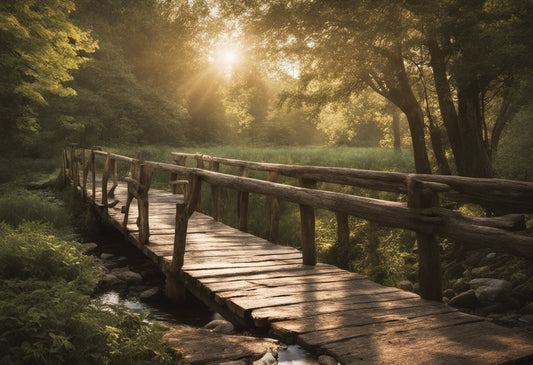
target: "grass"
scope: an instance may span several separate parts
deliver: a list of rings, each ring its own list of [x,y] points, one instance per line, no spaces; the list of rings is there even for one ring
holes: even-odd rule
[[[397,150],[378,148],[330,147],[265,147],[219,146],[176,148],[165,146],[144,146],[139,148],[131,147],[109,148],[112,152],[132,157],[138,149],[143,159],[148,160],[172,163],[171,152],[199,153],[213,156],[252,161],[287,164],[341,167],[386,171],[413,172],[414,168],[412,153],[409,149]],[[414,243],[414,234],[400,230],[385,229],[356,218],[350,218],[351,244],[349,248],[338,247],[336,240],[336,218],[333,212],[322,210],[316,210],[316,238],[319,260],[368,275],[375,280],[392,286],[405,278],[409,270],[406,263],[407,258],[411,256]],[[280,201],[280,244],[300,247],[300,223],[299,208],[297,204]],[[257,194],[250,194],[248,225],[250,233],[268,239],[269,228],[265,212],[265,197]],[[221,189],[220,202],[221,221],[233,227],[239,227],[239,218],[236,213],[237,192],[232,189]],[[321,183],[318,188],[346,193],[392,200],[402,199],[395,194],[375,192],[368,190]],[[211,187],[203,183],[202,190],[202,213],[211,214]],[[169,173],[155,172],[152,188],[168,189]],[[221,172],[238,175],[238,168],[221,166]],[[130,167],[122,162],[119,166],[119,175],[125,176]],[[266,180],[266,172],[251,172],[249,176]],[[297,185],[298,181],[292,178],[280,177],[280,182]],[[187,166],[196,167],[196,161],[188,160]],[[104,159],[100,158],[101,168]]]

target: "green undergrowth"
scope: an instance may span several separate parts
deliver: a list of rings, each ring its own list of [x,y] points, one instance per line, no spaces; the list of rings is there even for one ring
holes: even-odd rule
[[[46,182],[46,178],[53,169],[45,168],[47,163],[39,164],[36,160],[18,166],[30,166],[32,171],[22,171],[18,177],[14,173],[10,177],[2,173],[5,183],[0,185],[0,364],[180,364],[184,361],[161,341],[165,329],[157,324],[150,324],[146,319],[147,313],[137,314],[122,306],[102,304],[92,298],[101,274],[96,268],[94,259],[84,253],[82,245],[69,239],[74,231],[73,225],[75,212],[66,207],[78,207],[78,214],[84,207],[75,199],[73,191],[68,189],[62,193],[66,203],[62,204],[50,202],[44,192],[23,189],[22,184],[38,181]],[[56,168],[61,160],[54,160]],[[40,165],[43,169],[37,170]]]

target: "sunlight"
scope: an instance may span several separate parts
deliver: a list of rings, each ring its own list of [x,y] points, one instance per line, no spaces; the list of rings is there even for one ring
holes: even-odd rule
[[[217,46],[214,51],[212,51],[210,56],[209,61],[214,64],[219,68],[221,72],[227,76],[231,76],[231,75],[238,64],[242,61],[242,57],[240,52],[237,46],[229,44],[223,44]]]

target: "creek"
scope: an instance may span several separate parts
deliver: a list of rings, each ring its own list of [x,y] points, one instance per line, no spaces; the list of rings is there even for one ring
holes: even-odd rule
[[[101,286],[97,293],[97,299],[109,304],[121,304],[136,312],[149,311],[149,320],[178,324],[185,324],[199,329],[214,319],[223,319],[220,315],[201,302],[193,298],[183,305],[176,305],[162,295],[155,301],[144,302],[139,299],[139,293],[151,288],[164,288],[164,276],[155,265],[138,250],[126,241],[114,231],[105,231],[98,235],[89,237],[81,237],[80,241],[94,243],[98,246],[92,248],[89,253],[99,258],[100,265],[105,272],[111,272],[123,269],[127,269],[140,274],[144,281],[137,284],[117,287],[109,286]],[[316,365],[319,363],[314,356],[298,345],[283,345],[278,350],[278,365]]]

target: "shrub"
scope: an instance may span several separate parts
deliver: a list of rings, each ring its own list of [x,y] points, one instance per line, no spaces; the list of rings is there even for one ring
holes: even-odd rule
[[[93,267],[93,258],[84,255],[82,247],[77,243],[64,241],[56,236],[51,225],[25,221],[16,228],[0,222],[0,364],[122,364],[177,363],[177,356],[161,343],[163,327],[149,324],[146,320],[146,313],[140,316],[120,306],[103,305],[90,298],[98,280],[98,274]]]

